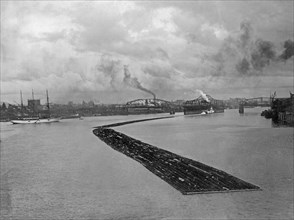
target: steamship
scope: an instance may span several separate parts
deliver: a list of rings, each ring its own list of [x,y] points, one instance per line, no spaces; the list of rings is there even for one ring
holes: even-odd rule
[[[198,99],[190,100],[184,102],[183,107],[184,111],[184,115],[197,114],[202,114],[200,115],[216,113],[220,113],[224,112],[224,102],[221,100],[217,100],[213,98],[209,95],[205,95],[205,97],[202,96],[202,95],[197,98]]]

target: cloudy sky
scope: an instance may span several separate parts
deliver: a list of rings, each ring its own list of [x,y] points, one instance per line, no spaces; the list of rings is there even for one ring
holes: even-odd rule
[[[198,97],[197,88],[216,98],[268,96],[270,92],[277,91],[278,96],[288,96],[293,89],[293,1],[195,1],[164,1],[160,2],[144,1],[107,2],[97,1],[62,1],[58,2],[34,1],[1,1],[1,101],[19,102],[19,90],[23,91],[24,99],[30,98],[34,88],[35,96],[45,101],[45,90],[48,89],[52,102],[59,103],[90,101],[109,103],[123,103],[132,99],[153,97],[149,93],[134,87],[138,85],[156,94],[158,98],[167,100],[184,99],[192,99]],[[127,65],[128,73],[124,75],[124,65]]]

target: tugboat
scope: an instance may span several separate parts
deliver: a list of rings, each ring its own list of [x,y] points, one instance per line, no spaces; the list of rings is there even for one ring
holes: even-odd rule
[[[224,102],[221,100],[217,100],[211,97],[210,95],[202,94],[202,95],[197,98],[198,99],[190,100],[186,101],[183,105],[185,115],[195,114],[199,114],[203,115],[206,114],[219,113],[223,113],[224,111]]]
[[[206,110],[200,113],[202,115],[210,114],[214,113],[214,111],[212,107],[211,106],[210,110]]]
[[[11,120],[12,125],[13,124],[33,124],[46,123],[59,122],[61,118],[55,117],[51,117],[50,112],[49,98],[48,94],[48,90],[46,90],[47,102],[46,106],[47,106],[48,113],[47,115],[42,117],[38,116],[28,117],[23,117],[23,113],[22,113],[22,117],[18,118],[19,119]],[[24,112],[23,111],[23,107],[22,92],[20,92],[21,98],[21,112]],[[34,102],[34,96],[32,91],[33,100]]]

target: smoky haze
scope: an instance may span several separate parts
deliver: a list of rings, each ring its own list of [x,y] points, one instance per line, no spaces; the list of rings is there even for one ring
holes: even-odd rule
[[[284,49],[283,53],[278,57],[282,60],[285,61],[291,58],[294,54],[294,43],[293,41],[289,39],[290,40],[285,41],[284,44]]]
[[[1,24],[1,101],[19,100],[18,90],[22,90],[25,94],[32,90],[43,91],[46,87],[50,92],[50,98],[59,103],[99,99],[102,103],[127,102],[137,94],[125,88],[127,84],[153,95],[156,90],[156,95],[168,100],[191,98],[185,95],[184,91],[202,88],[213,96],[217,94],[221,96],[251,94],[255,90],[259,91],[259,95],[268,94],[270,89],[277,88],[281,91],[292,89],[293,82],[293,1],[260,1],[259,3],[247,1],[194,1],[181,2],[165,1],[160,4],[151,3],[147,5],[140,1],[90,1],[86,3],[79,1],[57,2],[47,1],[43,2],[29,1],[4,1],[1,5],[1,15],[5,18]],[[122,64],[128,64],[131,71],[128,77],[124,73]]]
[[[230,36],[224,40],[224,42],[217,54],[213,56],[214,59],[217,63],[217,70],[221,73],[225,75],[229,72],[234,72],[236,69],[239,76],[249,76],[261,74],[266,66],[270,65],[273,62],[285,61],[286,60],[293,56],[293,41],[289,40],[284,42],[284,47],[285,49],[281,55],[276,55],[280,52],[276,48],[273,42],[259,38],[257,40],[254,34],[254,29],[249,21],[243,21],[240,25],[240,29],[237,36]]]
[[[205,101],[210,102],[210,101],[207,96],[202,90],[198,89],[196,91],[198,92]]]
[[[110,84],[112,87],[112,88],[116,89],[115,83],[117,78],[118,72],[120,71],[119,67],[122,65],[120,65],[121,61],[119,60],[115,60],[111,55],[107,54],[102,54],[100,59],[100,63],[97,67],[98,71],[100,71],[104,73],[105,75],[106,76],[111,78],[110,83]]]
[[[143,87],[136,77],[132,77],[129,71],[128,70],[127,66],[125,64],[124,69],[124,77],[123,82],[127,85],[140,90],[148,93],[152,95],[155,100],[156,96],[155,93],[154,93],[151,91]]]

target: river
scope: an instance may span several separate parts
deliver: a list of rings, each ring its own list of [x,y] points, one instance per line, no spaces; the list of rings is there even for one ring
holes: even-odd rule
[[[245,115],[239,115],[238,110],[227,110],[223,113],[200,116],[184,116],[177,113],[175,118],[131,124],[113,128],[118,131],[145,142],[217,168],[255,185],[261,186],[261,191],[202,194],[185,196],[149,171],[137,162],[112,149],[94,135],[92,131],[94,126],[136,119],[156,117],[165,115],[110,116],[106,117],[87,117],[82,120],[74,119],[64,120],[58,123],[27,125],[13,125],[1,122],[1,219],[130,219],[271,219],[293,219],[293,128],[272,126],[271,121],[259,116],[263,108],[245,109]]]

